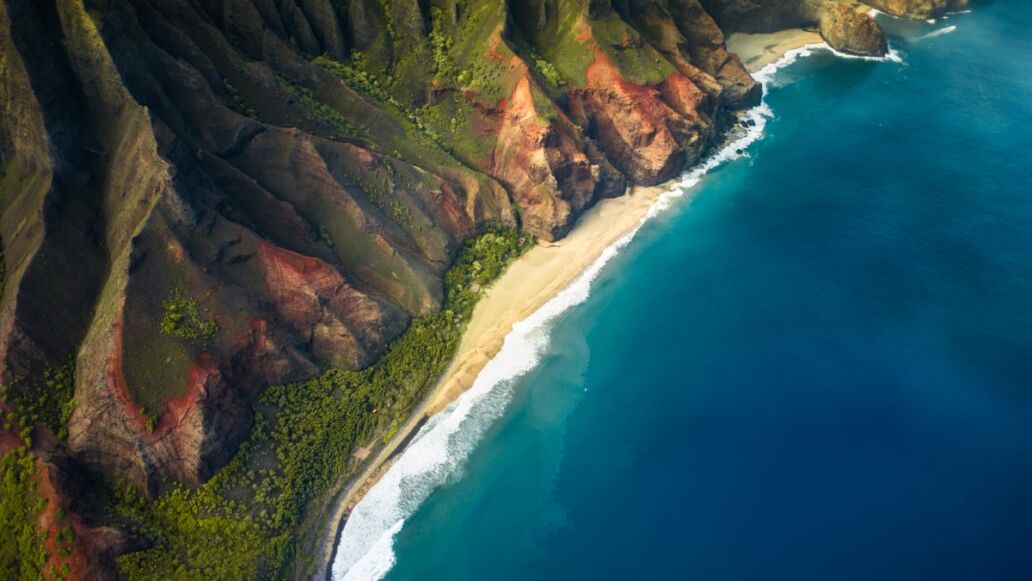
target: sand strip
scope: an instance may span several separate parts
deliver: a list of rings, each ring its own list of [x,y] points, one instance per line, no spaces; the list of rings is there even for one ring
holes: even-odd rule
[[[727,37],[726,42],[727,48],[739,55],[743,63],[750,72],[755,72],[767,65],[776,62],[787,52],[807,45],[824,43],[823,39],[818,33],[801,29],[787,29],[779,32],[758,34],[734,33]]]

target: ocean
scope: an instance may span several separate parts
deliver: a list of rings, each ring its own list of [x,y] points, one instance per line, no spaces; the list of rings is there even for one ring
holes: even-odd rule
[[[442,580],[697,579],[715,580],[900,579],[1020,579],[1032,572],[1032,252],[1032,2],[999,0],[935,22],[910,22],[881,15],[895,58],[881,61],[842,58],[824,50],[803,51],[762,75],[768,82],[765,107],[751,112],[758,126],[684,180],[631,239],[621,241],[573,286],[515,329],[469,393],[427,424],[387,476],[367,496],[348,521],[333,570],[336,579]]]

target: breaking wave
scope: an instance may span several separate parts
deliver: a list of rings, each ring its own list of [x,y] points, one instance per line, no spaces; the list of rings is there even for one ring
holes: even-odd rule
[[[913,41],[918,41],[926,39],[940,36],[954,32],[958,28],[954,25],[951,25],[920,36],[913,39]]]

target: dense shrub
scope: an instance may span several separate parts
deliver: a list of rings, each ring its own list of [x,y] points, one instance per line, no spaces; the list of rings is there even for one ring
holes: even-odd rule
[[[13,581],[43,580],[42,570],[47,558],[43,545],[43,533],[37,529],[37,519],[47,503],[37,493],[35,462],[24,448],[18,448],[6,453],[0,460],[0,519],[3,529],[0,539],[0,578]]]
[[[6,414],[0,411],[3,429],[22,432],[22,438],[27,445],[31,445],[30,435],[33,427],[40,423],[62,439],[68,434],[65,426],[75,407],[74,394],[75,365],[70,359],[68,363],[61,367],[45,369],[39,377],[30,378],[15,376],[9,385],[0,385],[0,403],[10,403],[10,411]]]
[[[216,334],[218,327],[216,322],[212,320],[205,320],[201,317],[197,300],[187,296],[183,288],[174,288],[163,302],[164,315],[161,324],[161,333],[191,340],[209,339]]]

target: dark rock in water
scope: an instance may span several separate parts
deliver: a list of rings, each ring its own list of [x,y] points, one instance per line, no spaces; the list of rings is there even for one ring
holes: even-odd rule
[[[735,150],[736,155],[737,154],[740,155],[744,153],[744,150],[740,148],[739,148]]]
[[[865,10],[847,2],[839,2],[825,5],[819,12],[820,34],[830,46],[836,50],[851,54],[866,56],[884,56],[888,50],[887,41],[882,30],[876,21]]]
[[[753,119],[748,119],[747,121],[747,125],[750,127],[755,127],[756,125],[756,121]]]
[[[749,125],[748,121],[743,119],[744,120],[740,120],[739,123],[742,127],[746,128],[750,126]]]

